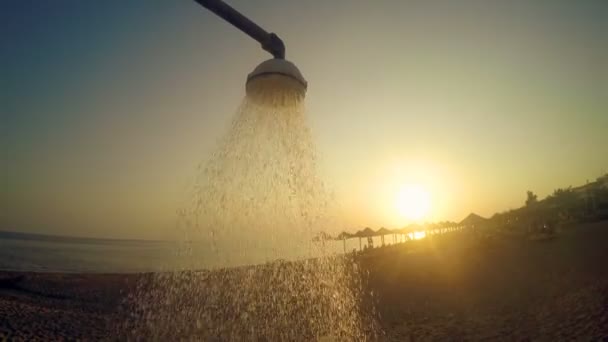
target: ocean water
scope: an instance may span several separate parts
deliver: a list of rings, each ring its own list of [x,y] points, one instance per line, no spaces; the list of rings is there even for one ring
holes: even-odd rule
[[[151,272],[175,269],[180,267],[178,252],[181,248],[176,242],[160,241],[129,240],[100,239],[54,236],[0,231],[0,270],[44,272],[93,273],[116,273]],[[193,249],[200,262],[190,267],[202,269],[214,266],[208,262],[214,259],[213,252],[209,246],[198,246]],[[342,241],[326,241],[326,249],[332,253],[337,254],[342,253],[344,248]],[[359,248],[358,239],[346,240],[346,252]],[[379,244],[379,239],[374,244]]]
[[[175,243],[158,241],[122,240],[96,239],[86,238],[51,236],[9,232],[0,232],[0,270],[47,272],[73,272],[114,273],[158,271],[170,266],[170,262],[174,257],[176,248]]]

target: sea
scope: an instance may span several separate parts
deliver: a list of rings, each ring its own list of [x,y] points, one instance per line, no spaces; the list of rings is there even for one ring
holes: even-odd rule
[[[79,273],[121,273],[161,271],[167,264],[167,260],[171,260],[177,248],[176,243],[163,241],[125,240],[71,237],[0,231],[0,270],[18,271]]]
[[[181,249],[177,242],[167,241],[129,240],[72,237],[0,231],[0,270],[7,271],[42,272],[83,273],[123,273],[154,272],[172,270],[182,267],[178,262],[178,255]],[[349,252],[359,247],[357,239],[350,239],[343,246],[343,241],[327,241],[327,250],[334,255],[345,251]],[[190,268],[204,269],[214,267],[207,261],[213,259],[210,249],[198,248],[196,254],[197,263],[191,264]]]

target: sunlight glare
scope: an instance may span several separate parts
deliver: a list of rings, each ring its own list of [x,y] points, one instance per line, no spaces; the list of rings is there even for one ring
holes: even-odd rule
[[[403,186],[399,191],[396,200],[396,207],[400,215],[412,221],[418,221],[426,217],[429,212],[431,204],[431,199],[428,191],[420,185],[415,184]]]
[[[418,240],[422,239],[426,237],[426,233],[423,231],[419,231],[421,232],[414,232],[413,235],[413,240]]]

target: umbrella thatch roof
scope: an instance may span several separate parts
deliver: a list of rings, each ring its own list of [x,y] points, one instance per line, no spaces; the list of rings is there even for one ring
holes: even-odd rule
[[[453,222],[447,221],[441,221],[443,222],[431,223],[423,225],[415,223],[410,224],[404,227],[395,229],[389,229],[382,227],[376,231],[368,227],[353,234],[347,232],[343,232],[335,238],[339,240],[353,238],[362,238],[386,235],[395,234],[406,234],[423,231],[428,228],[432,228],[449,227],[458,224]],[[486,219],[479,217],[481,220],[485,221]],[[464,223],[467,223],[465,219]]]
[[[393,231],[390,230],[384,227],[381,227],[376,233],[376,235],[386,235],[393,234]]]
[[[399,228],[393,229],[393,232],[399,234],[405,234],[409,233],[409,228],[407,227],[401,227],[403,228]]]
[[[336,238],[336,240],[340,240],[349,239],[354,237],[356,236],[352,234],[344,231],[343,232],[339,234]]]
[[[367,227],[365,229],[358,231],[355,235],[355,236],[360,238],[367,237],[372,237],[376,235],[376,234],[371,228]]]

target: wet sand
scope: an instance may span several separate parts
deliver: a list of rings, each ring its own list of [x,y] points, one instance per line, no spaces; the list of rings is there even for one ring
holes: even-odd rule
[[[530,241],[509,237],[492,236],[481,238],[464,233],[456,233],[438,238],[426,239],[414,245],[387,247],[361,257],[359,261],[364,270],[368,270],[367,292],[372,294],[368,299],[374,301],[384,340],[404,341],[411,340],[597,340],[608,339],[608,268],[605,263],[608,258],[608,222],[604,222],[565,227],[554,240]],[[55,274],[0,272],[0,340],[120,339],[123,332],[119,329],[128,312],[122,304],[126,296],[134,290],[136,283],[150,275]]]

